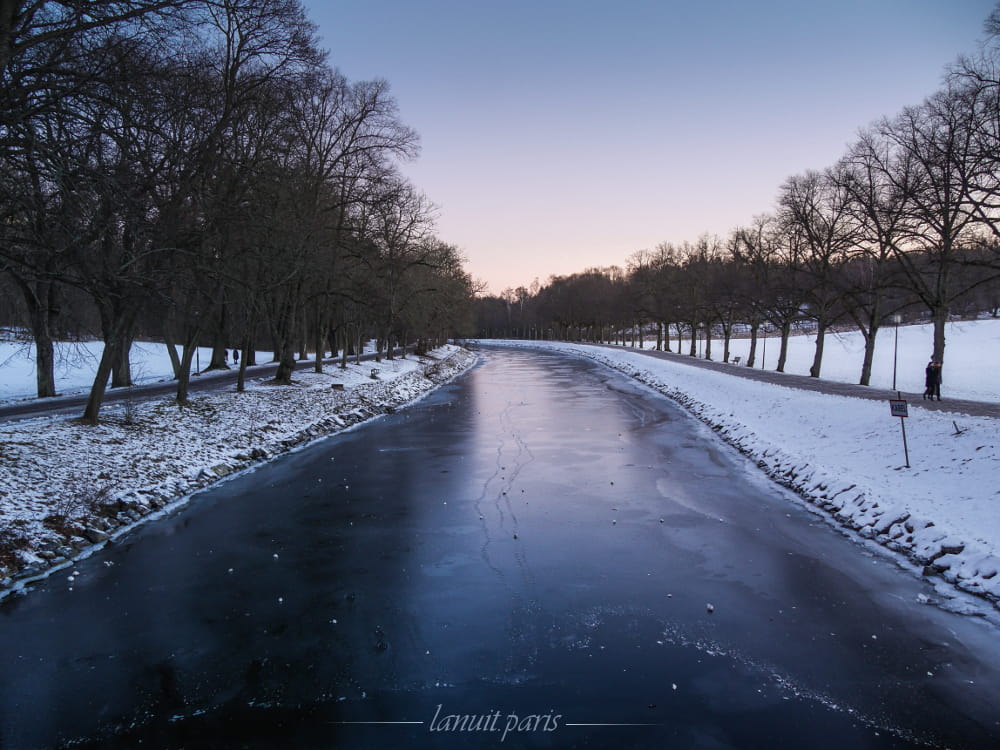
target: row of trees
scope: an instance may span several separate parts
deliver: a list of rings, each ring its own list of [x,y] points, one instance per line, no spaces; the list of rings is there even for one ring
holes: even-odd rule
[[[1000,4],[986,22],[987,37],[976,56],[962,58],[947,71],[944,87],[920,104],[866,127],[835,166],[790,177],[780,188],[775,210],[721,238],[706,235],[693,244],[663,245],[633,254],[626,268],[594,269],[479,301],[479,335],[549,336],[623,342],[630,331],[656,328],[658,348],[670,346],[669,328],[690,335],[692,356],[699,331],[706,338],[705,357],[712,358],[712,333],[724,340],[723,359],[728,360],[729,339],[737,326],[746,326],[752,339],[748,366],[754,364],[758,331],[767,324],[782,334],[778,370],[784,369],[787,340],[794,326],[807,321],[817,338],[810,375],[820,376],[826,331],[835,325],[854,325],[867,342],[859,382],[868,385],[877,331],[895,315],[924,316],[934,323],[933,357],[945,361],[945,324],[952,313],[989,310],[996,316],[1000,303]]]
[[[0,310],[7,324],[27,326],[35,343],[39,396],[54,396],[53,359],[55,337],[94,319],[105,346],[83,418],[96,421],[107,384],[128,385],[131,342],[140,335],[162,337],[174,359],[178,401],[185,402],[192,359],[198,344],[215,346],[211,367],[224,367],[225,348],[242,348],[241,369],[252,363],[255,348],[272,348],[279,363],[277,381],[289,382],[299,352],[314,351],[317,370],[326,351],[356,352],[370,336],[392,357],[394,344],[442,338],[469,321],[474,288],[457,250],[434,236],[434,206],[399,174],[398,164],[417,155],[418,136],[401,122],[385,81],[351,82],[329,66],[298,0],[27,0],[4,4],[0,19],[0,282],[10,295]]]

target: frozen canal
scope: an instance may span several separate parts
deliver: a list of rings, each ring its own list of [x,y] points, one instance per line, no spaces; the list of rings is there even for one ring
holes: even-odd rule
[[[488,350],[482,366],[413,407],[359,430],[327,440],[198,496],[187,508],[138,532],[0,606],[0,747],[536,748],[988,748],[1000,746],[1000,630],[979,618],[952,614],[920,600],[936,595],[922,579],[851,541],[776,487],[671,403],[590,362],[523,351]]]

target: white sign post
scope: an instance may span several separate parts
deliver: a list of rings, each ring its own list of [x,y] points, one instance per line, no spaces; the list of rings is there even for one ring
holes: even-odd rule
[[[897,399],[889,399],[891,415],[900,418],[905,460],[906,462],[905,467],[910,468],[904,418],[908,417],[908,409],[907,402],[901,398],[901,393],[897,391]]]

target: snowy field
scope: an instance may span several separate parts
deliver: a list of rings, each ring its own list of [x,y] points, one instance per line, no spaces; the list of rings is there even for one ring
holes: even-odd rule
[[[992,402],[1000,402],[1000,380],[996,375],[1000,370],[1000,320],[986,319],[974,321],[958,321],[947,324],[942,396]],[[933,350],[933,327],[928,324],[899,326],[896,388],[906,393],[922,393],[924,386],[924,371]],[[859,383],[865,343],[859,333],[827,333],[820,378],[838,382]],[[891,327],[878,331],[870,386],[891,389],[893,382],[893,365],[896,331]],[[785,373],[808,375],[815,349],[815,335],[793,335],[790,339]],[[767,339],[758,339],[756,368],[776,369],[781,340],[772,332]],[[731,357],[740,356],[745,363],[750,345],[749,339],[732,339],[730,348]],[[723,341],[712,339],[712,357],[717,361],[722,361]],[[690,346],[690,339],[684,339],[680,351],[686,354]],[[679,351],[674,338],[671,343],[674,352]],[[698,351],[704,352],[704,343]]]
[[[997,420],[928,410],[912,399],[906,424],[911,468],[905,469],[899,418],[892,417],[885,402],[816,393],[749,380],[646,356],[631,350],[551,342],[505,342],[581,354],[620,370],[674,399],[756,463],[767,474],[829,513],[836,521],[905,555],[931,573],[965,590],[1000,602],[1000,456]],[[994,342],[1000,327],[993,321],[963,325],[949,344],[950,369],[978,371],[983,382],[959,376],[948,395],[964,387],[964,394],[995,400],[1000,389],[981,361],[996,354]],[[836,356],[830,351],[829,372],[837,372]],[[922,381],[908,389],[922,391]],[[963,431],[956,435],[953,421]]]
[[[72,559],[157,512],[167,512],[186,501],[194,492],[235,473],[254,468],[272,456],[388,412],[413,401],[470,366],[476,357],[457,347],[447,345],[427,356],[349,365],[345,371],[330,365],[322,375],[305,369],[296,373],[293,386],[276,386],[262,380],[248,380],[247,393],[221,392],[194,397],[189,405],[181,408],[170,398],[138,402],[130,414],[120,405],[106,405],[99,426],[84,426],[64,417],[46,417],[0,422],[0,589],[21,588],[25,581],[71,564]],[[373,366],[379,369],[377,380],[370,377]]]
[[[58,395],[86,393],[90,388],[103,351],[103,342],[58,342],[55,353],[55,384]],[[0,403],[36,397],[35,354],[33,344],[22,341],[0,340]],[[130,353],[133,382],[143,384],[173,379],[173,372],[166,346],[162,343],[135,342]],[[211,361],[212,348],[201,347],[192,361],[192,374]],[[272,360],[272,352],[257,352],[257,363],[264,364]],[[194,377],[214,377],[217,371]]]

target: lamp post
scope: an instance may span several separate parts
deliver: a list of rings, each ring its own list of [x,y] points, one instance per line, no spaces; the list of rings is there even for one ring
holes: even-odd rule
[[[898,351],[898,328],[901,321],[901,315],[895,313],[892,317],[895,327],[894,351],[893,370],[892,390],[896,390],[897,371]]]

